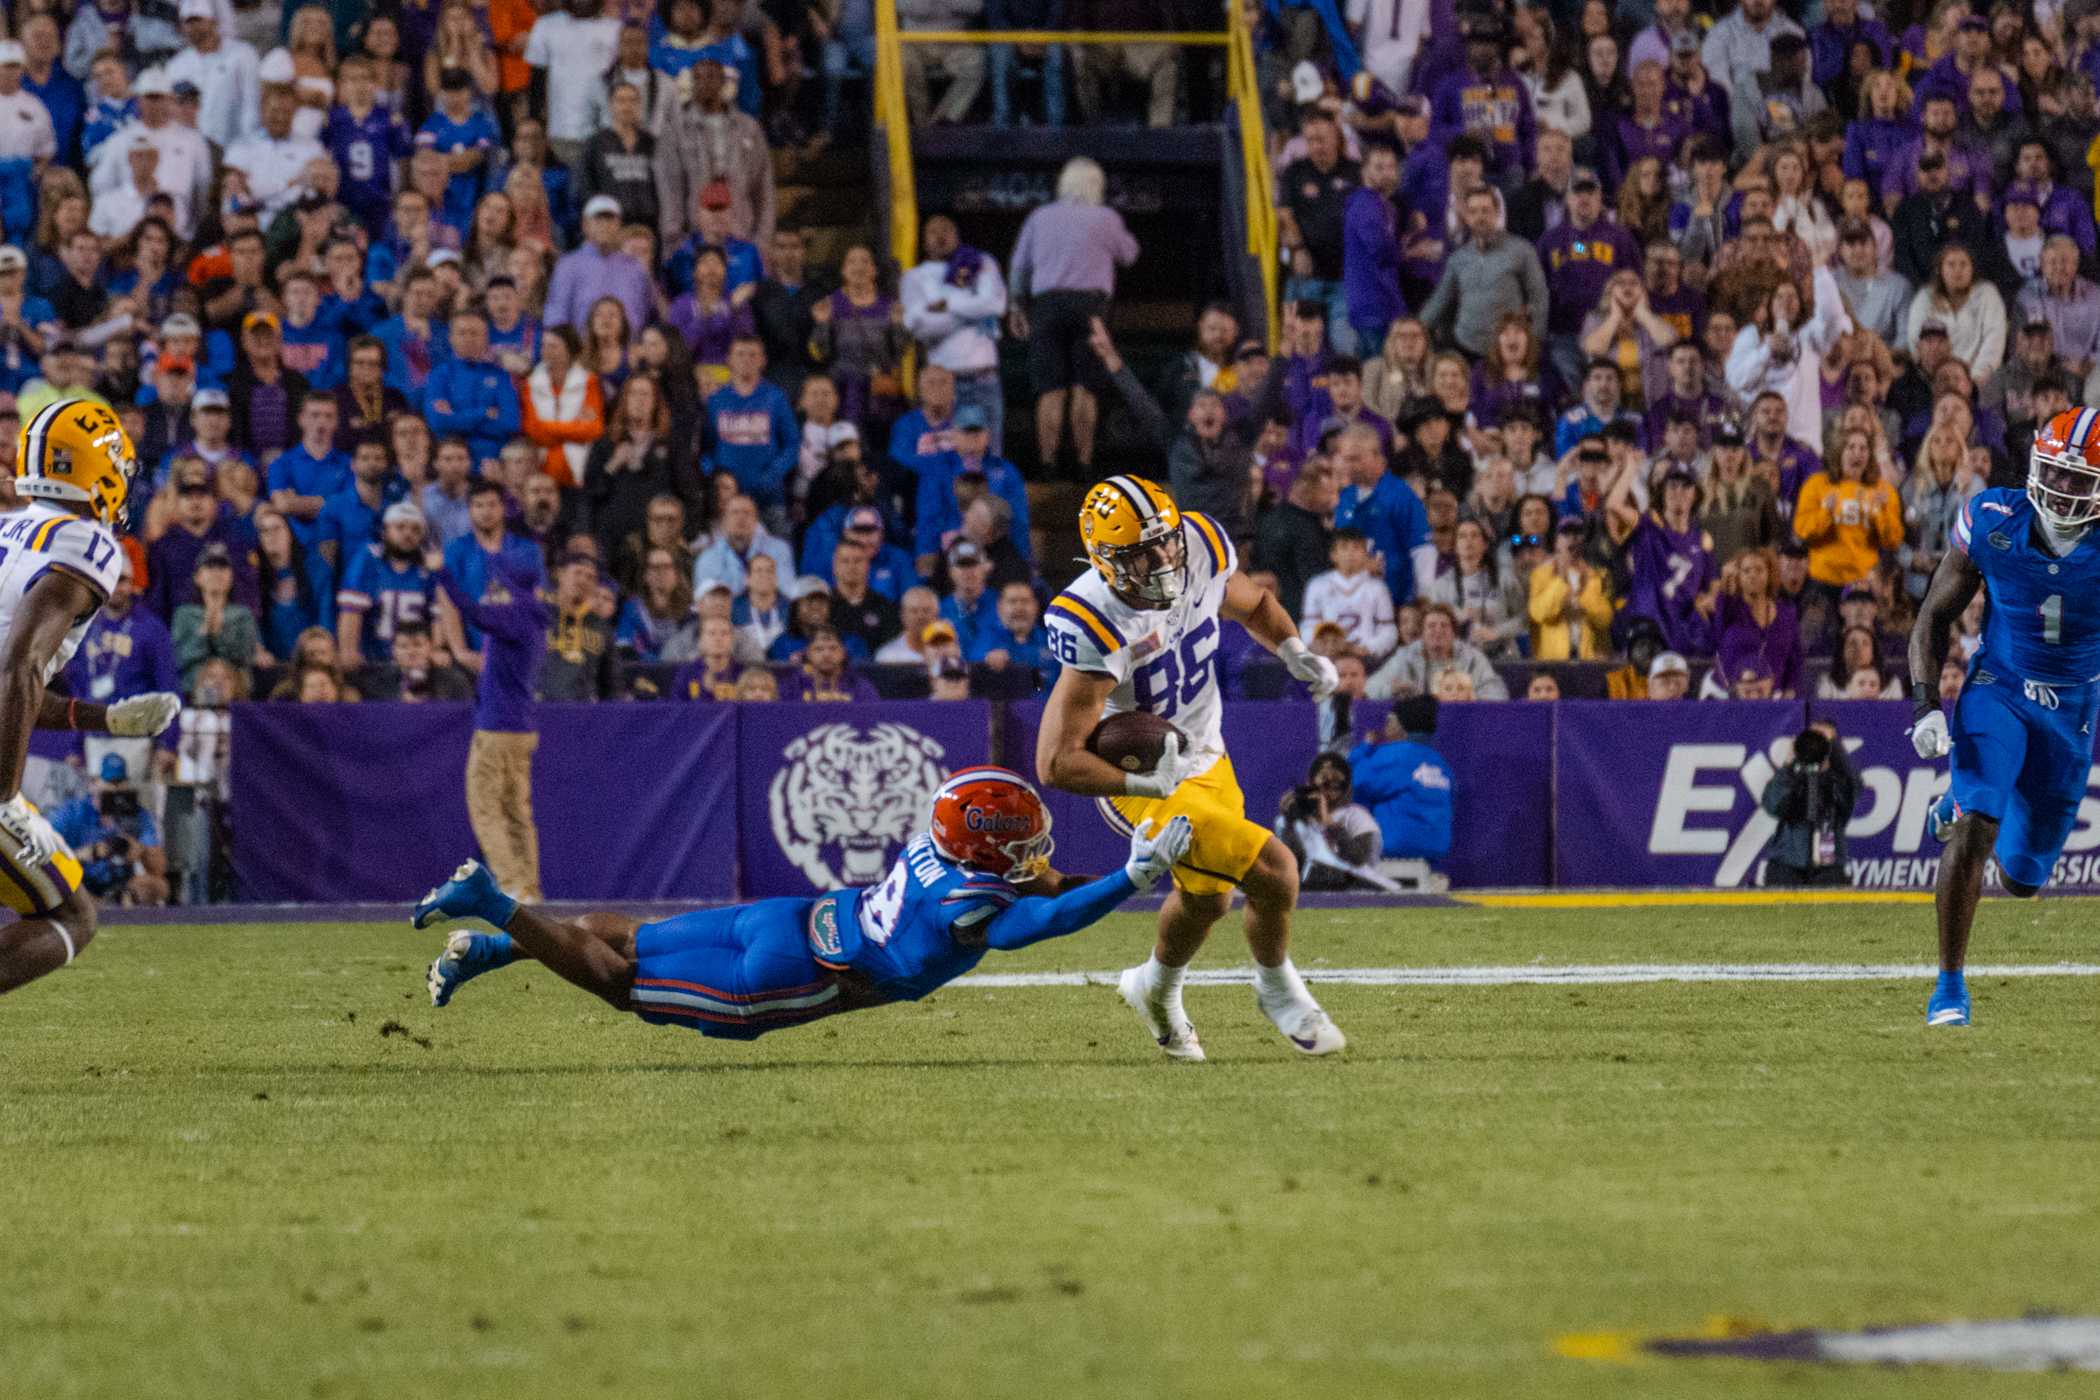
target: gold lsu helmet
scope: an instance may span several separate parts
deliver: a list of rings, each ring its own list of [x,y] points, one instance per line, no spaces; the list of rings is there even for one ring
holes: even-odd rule
[[[1150,609],[1167,608],[1180,598],[1185,582],[1185,542],[1180,514],[1168,492],[1148,479],[1124,475],[1105,479],[1090,489],[1081,506],[1079,528],[1089,561],[1116,594],[1134,606]]]
[[[105,405],[79,399],[54,402],[24,424],[18,445],[16,492],[23,497],[88,504],[101,522],[114,528],[122,518],[136,464],[133,448],[115,413]]]

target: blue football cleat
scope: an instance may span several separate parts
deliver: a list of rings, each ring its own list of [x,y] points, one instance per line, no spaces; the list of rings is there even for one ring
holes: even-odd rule
[[[1950,791],[1942,795],[1927,812],[1927,828],[1930,835],[1937,841],[1944,843],[1963,814]]]
[[[457,868],[450,880],[434,889],[416,906],[413,916],[413,926],[422,929],[442,920],[478,919],[497,929],[503,929],[517,909],[517,902],[502,891],[489,871],[479,861],[469,860]]]
[[[461,985],[477,976],[509,965],[518,956],[508,934],[479,934],[461,930],[452,934],[443,953],[430,965],[426,983],[434,1007],[444,1008]]]
[[[1971,1025],[1970,1000],[1962,974],[1943,972],[1928,1004],[1927,1015],[1927,1027],[1965,1027]]]

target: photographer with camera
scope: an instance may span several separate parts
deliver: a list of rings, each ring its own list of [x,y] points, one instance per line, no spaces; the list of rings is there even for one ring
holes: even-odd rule
[[[1382,853],[1382,838],[1377,820],[1366,807],[1353,801],[1353,777],[1347,760],[1337,752],[1320,753],[1310,766],[1305,783],[1287,792],[1281,802],[1277,834],[1298,860],[1303,889],[1334,890],[1357,888],[1390,888],[1392,883],[1372,870]]]
[[[1780,823],[1766,848],[1765,887],[1848,886],[1845,830],[1859,797],[1861,783],[1832,724],[1817,721],[1795,738],[1790,761],[1769,780],[1761,796],[1762,808]]]
[[[93,792],[62,805],[50,814],[51,824],[81,856],[84,886],[99,900],[134,906],[156,906],[168,903],[169,887],[158,824],[142,803],[121,755],[105,754]]]

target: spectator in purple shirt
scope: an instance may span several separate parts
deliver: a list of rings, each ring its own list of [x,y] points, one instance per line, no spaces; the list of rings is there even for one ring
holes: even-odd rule
[[[1642,268],[1642,253],[1635,239],[1604,212],[1601,183],[1593,172],[1579,169],[1570,185],[1567,218],[1540,238],[1539,253],[1547,278],[1549,292],[1548,351],[1562,384],[1580,384],[1586,368],[1579,336],[1588,313],[1598,304],[1613,273],[1622,268]]]
[[[146,605],[164,621],[171,621],[176,608],[196,596],[193,579],[196,562],[208,545],[225,545],[234,564],[232,598],[253,610],[257,607],[257,591],[252,560],[252,546],[240,521],[218,499],[202,460],[180,459],[174,468],[175,508],[171,524],[148,550]]]
[[[1630,83],[1633,100],[1632,110],[1612,117],[1604,134],[1603,149],[1606,183],[1616,191],[1635,162],[1645,157],[1656,157],[1666,170],[1676,167],[1678,153],[1693,134],[1688,119],[1672,115],[1665,106],[1666,80],[1661,64],[1645,62],[1634,68]]]
[[[1498,183],[1513,183],[1531,166],[1536,130],[1529,87],[1504,59],[1509,37],[1498,16],[1469,16],[1464,22],[1464,68],[1441,79],[1432,98],[1432,139],[1442,145],[1461,133],[1474,135],[1489,147],[1489,169]]]
[[[1892,72],[1871,73],[1863,86],[1860,115],[1847,124],[1842,169],[1848,177],[1865,180],[1878,197],[1883,194],[1886,172],[1916,138],[1919,129],[1905,103],[1902,81]],[[1886,210],[1892,210],[1894,205],[1885,203]]]
[[[1873,69],[1886,69],[1893,63],[1895,45],[1886,27],[1876,18],[1861,18],[1858,0],[1823,0],[1823,20],[1809,34],[1813,81],[1820,87],[1830,90],[1847,74],[1854,47],[1864,42],[1874,53]]]
[[[1316,392],[1311,410],[1297,420],[1291,441],[1293,455],[1301,461],[1318,451],[1322,441],[1345,428],[1359,424],[1374,428],[1385,451],[1391,452],[1394,437],[1392,423],[1363,404],[1360,361],[1348,355],[1332,355],[1326,360],[1323,388]]]
[[[1345,202],[1343,220],[1343,282],[1349,322],[1358,346],[1374,349],[1382,346],[1389,324],[1407,313],[1399,288],[1400,246],[1398,213],[1392,198],[1399,184],[1399,159],[1389,147],[1373,147],[1365,152],[1361,170],[1362,186]]]
[[[1036,421],[1039,461],[1055,462],[1061,449],[1068,402],[1075,455],[1083,467],[1091,465],[1099,410],[1097,398],[1107,379],[1089,345],[1092,318],[1106,315],[1118,268],[1135,263],[1140,247],[1117,212],[1105,204],[1106,175],[1094,160],[1076,156],[1061,167],[1055,202],[1038,207],[1024,221],[1012,254],[1009,282],[1013,305],[1008,317],[1013,334],[1029,341],[1029,364],[1037,395]]]
[[[1890,157],[1881,186],[1884,208],[1891,213],[1918,187],[1917,174],[1919,159],[1929,152],[1945,157],[1950,191],[1971,196],[1979,209],[1989,211],[1992,186],[1989,157],[1959,144],[1955,139],[1960,114],[1953,98],[1944,92],[1928,94],[1920,103],[1920,134]]]
[[[546,648],[551,613],[535,596],[530,563],[508,553],[492,556],[491,577],[479,599],[470,597],[444,566],[442,555],[433,549],[425,561],[452,608],[485,639],[466,774],[467,804],[471,824],[490,869],[504,889],[523,902],[541,898],[537,834],[532,805],[531,767],[538,739],[531,706]]]
[[[2030,190],[2040,211],[2040,225],[2044,234],[2068,236],[2075,241],[2084,257],[2091,258],[2096,254],[2096,234],[2093,202],[2090,196],[2056,182],[2057,171],[2047,142],[2038,135],[2028,135],[2018,143],[2014,166],[2014,180]]]
[[[1673,468],[1663,475],[1660,509],[1639,510],[1632,498],[1633,483],[1643,464],[1638,454],[1628,457],[1606,501],[1606,526],[1614,544],[1625,551],[1631,583],[1621,614],[1628,618],[1644,618],[1656,625],[1668,650],[1695,655],[1708,653],[1718,577],[1709,538],[1694,517],[1699,493],[1698,478],[1687,468]]]
[[[583,325],[590,309],[600,298],[609,296],[621,302],[631,326],[642,326],[650,320],[657,293],[648,270],[620,249],[622,226],[619,202],[609,195],[598,195],[586,202],[583,221],[586,241],[558,260],[549,287],[543,321],[544,326]]]
[[[871,683],[852,672],[848,665],[847,650],[837,629],[825,622],[812,628],[799,666],[788,676],[782,698],[822,702],[873,703],[880,698]]]

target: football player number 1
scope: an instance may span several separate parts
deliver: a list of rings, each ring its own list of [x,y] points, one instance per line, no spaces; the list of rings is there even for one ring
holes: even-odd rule
[[[2044,642],[2053,645],[2060,644],[2062,632],[2062,595],[2048,595],[2038,608],[2042,622]]]

